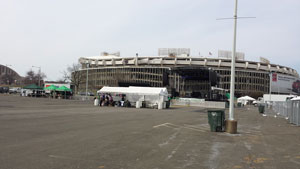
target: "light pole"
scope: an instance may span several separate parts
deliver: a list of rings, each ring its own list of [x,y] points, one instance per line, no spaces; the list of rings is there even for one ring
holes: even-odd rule
[[[271,97],[272,89],[272,85],[273,75],[271,71],[269,74],[270,78],[270,82],[269,87],[270,88],[269,91],[269,102],[271,106]],[[269,107],[271,107],[270,105]]]
[[[88,95],[88,75],[89,63],[86,63],[87,72],[86,77],[86,99]]]
[[[234,23],[233,42],[233,49],[232,53],[231,70],[231,75],[230,94],[230,101],[229,114],[229,118],[226,122],[226,132],[233,134],[237,133],[237,122],[234,118],[234,102],[235,78],[235,65],[236,47],[236,38],[237,20],[237,10],[238,0],[235,0],[234,17]]]
[[[41,71],[41,67],[35,66],[31,66],[34,68],[38,68],[39,69],[38,78],[38,85],[40,88],[40,81]]]

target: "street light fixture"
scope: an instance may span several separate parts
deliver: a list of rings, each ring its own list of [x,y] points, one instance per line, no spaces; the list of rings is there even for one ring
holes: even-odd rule
[[[232,134],[238,133],[237,132],[237,122],[234,118],[234,104],[235,78],[235,66],[236,48],[236,38],[237,20],[237,10],[238,0],[235,0],[234,17],[233,16],[234,21],[234,25],[233,42],[232,60],[231,63],[231,74],[230,93],[230,100],[229,115],[229,119],[227,120],[226,127],[226,131]]]
[[[216,20],[233,19],[234,19],[234,24],[233,43],[233,47],[231,65],[231,73],[230,92],[230,102],[229,113],[229,117],[227,121],[226,122],[226,132],[228,132],[232,134],[236,134],[237,132],[237,122],[234,118],[234,103],[235,77],[235,67],[236,49],[236,39],[237,19],[243,19],[256,18],[254,17],[237,17],[237,14],[238,0],[235,0],[234,17],[232,18],[220,18]]]

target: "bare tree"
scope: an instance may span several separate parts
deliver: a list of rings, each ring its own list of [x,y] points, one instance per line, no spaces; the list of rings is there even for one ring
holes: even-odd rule
[[[1,76],[0,77],[0,84],[8,84],[9,85],[13,83],[16,78],[15,75],[11,74],[5,74]]]
[[[66,82],[68,81],[69,82],[75,86],[75,93],[77,93],[80,83],[83,81],[83,76],[80,70],[81,66],[81,64],[77,63],[76,63],[72,64],[73,65],[67,67],[67,70],[63,72],[63,75],[62,80]]]
[[[46,76],[44,73],[40,72],[37,73],[37,75],[34,71],[30,70],[26,73],[26,75],[24,79],[24,83],[27,84],[34,84],[38,85],[39,84],[39,80],[41,85],[43,81]]]

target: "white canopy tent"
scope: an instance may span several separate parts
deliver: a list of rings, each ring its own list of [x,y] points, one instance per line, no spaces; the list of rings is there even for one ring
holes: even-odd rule
[[[297,97],[290,99],[293,101],[299,101],[300,99],[300,97],[297,96]]]
[[[247,96],[244,96],[237,99],[238,104],[239,103],[243,103],[241,104],[246,105],[248,102],[255,101],[255,99],[251,97]]]
[[[98,89],[97,93],[115,93],[120,94],[125,93],[123,94],[128,93],[129,93],[129,88],[127,87],[105,87],[107,86],[103,87],[99,90]]]
[[[168,101],[168,92],[166,88],[148,87],[136,87],[132,86],[128,87],[106,87],[106,86],[96,92],[99,94],[110,93],[108,94],[116,95],[125,94],[126,96],[126,100],[130,101],[130,102],[134,103],[138,101],[146,101],[148,105],[149,104],[153,104],[151,105],[157,104],[161,102],[164,102]]]

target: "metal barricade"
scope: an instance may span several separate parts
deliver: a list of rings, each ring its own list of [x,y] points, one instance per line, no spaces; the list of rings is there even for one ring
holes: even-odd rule
[[[290,101],[282,102],[273,102],[272,108],[273,112],[272,110],[271,112],[275,113],[280,116],[287,118],[289,122],[298,126],[300,126],[300,100],[294,101],[288,100]]]
[[[292,123],[298,126],[300,125],[299,120],[299,102],[294,101],[293,104],[292,108],[293,110],[292,109],[293,115],[293,119]]]

